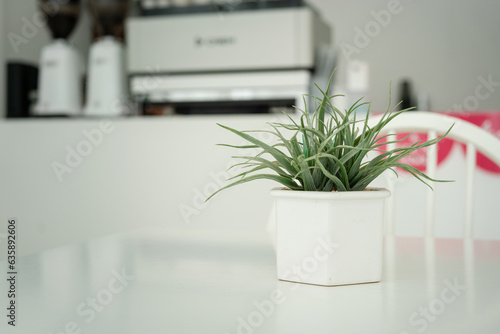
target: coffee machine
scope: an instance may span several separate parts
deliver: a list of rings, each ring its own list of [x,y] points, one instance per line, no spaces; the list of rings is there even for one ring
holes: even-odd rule
[[[146,115],[198,114],[295,112],[294,106],[304,109],[303,94],[311,91],[315,83],[321,84],[329,81],[336,59],[331,47],[331,28],[315,8],[301,0],[275,0],[271,1],[244,1],[233,7],[221,8],[211,5],[199,5],[158,7],[152,8],[143,6],[143,15],[127,19],[128,72],[130,76],[130,91],[132,99],[142,105],[142,113]]]
[[[45,15],[53,40],[50,44],[44,47],[41,54],[38,87],[38,100],[33,110],[34,114],[38,116],[54,116],[58,115],[71,116],[81,114],[82,94],[81,80],[83,69],[83,64],[80,56],[77,51],[67,40],[77,24],[81,11],[80,0],[68,0],[64,2],[56,2],[49,0],[39,0],[38,4],[40,9]]]
[[[123,43],[124,33],[124,22],[129,9],[129,0],[88,0],[90,11],[94,20],[93,28],[94,42],[91,47],[90,52],[88,69],[87,92],[87,100],[84,109],[84,115],[101,116],[114,116],[123,115],[128,113],[127,92],[127,77],[125,63],[125,51]]]

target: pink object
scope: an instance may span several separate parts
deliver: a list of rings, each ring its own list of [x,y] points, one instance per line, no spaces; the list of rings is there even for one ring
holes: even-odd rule
[[[469,122],[478,126],[491,133],[500,139],[500,111],[478,111],[476,112],[459,113],[455,112],[438,112],[448,116],[455,117]],[[445,138],[437,144],[438,160],[438,166],[444,162],[450,153],[455,144],[460,145],[465,155],[466,150],[465,145],[461,143],[457,143],[453,140]],[[408,164],[423,172],[426,172],[426,163],[427,157],[425,149],[415,151],[411,156],[403,158],[401,162]],[[500,167],[481,153],[477,152],[477,167],[485,171],[496,174],[500,174]],[[427,140],[427,134],[423,133],[412,133],[409,137],[395,146],[398,147],[408,146],[416,142]],[[397,133],[397,139],[402,139],[410,133]],[[379,147],[385,150],[386,146]],[[400,168],[398,171],[403,172]]]
[[[478,126],[500,139],[500,111],[492,112],[480,112],[458,113],[446,113],[450,116],[459,118],[465,120]],[[477,153],[477,166],[482,170],[496,174],[500,174],[500,167],[481,153]],[[465,145],[461,144],[462,149],[465,153]]]

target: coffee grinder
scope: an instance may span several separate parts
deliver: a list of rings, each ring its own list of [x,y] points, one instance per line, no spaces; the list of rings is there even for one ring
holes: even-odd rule
[[[38,5],[41,11],[45,14],[47,25],[52,35],[53,41],[42,49],[38,85],[38,100],[33,111],[36,116],[71,116],[80,114],[82,101],[81,75],[83,71],[83,63],[77,50],[67,41],[77,23],[81,11],[80,0],[55,1],[49,0],[39,0]]]
[[[124,21],[129,9],[129,0],[88,0],[90,11],[94,20],[93,33],[95,42],[91,45],[89,60],[87,86],[87,101],[84,110],[84,114],[96,116],[114,116],[123,115],[128,113],[127,106],[127,79],[125,61],[125,51],[123,43],[124,29]]]

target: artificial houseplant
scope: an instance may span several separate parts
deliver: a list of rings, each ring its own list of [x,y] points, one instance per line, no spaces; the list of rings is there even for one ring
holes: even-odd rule
[[[396,168],[401,168],[417,178],[430,187],[427,181],[436,181],[417,169],[399,161],[419,149],[434,145],[447,135],[449,131],[441,137],[386,151],[387,144],[400,142],[407,139],[391,140],[389,135],[381,136],[382,131],[392,120],[408,110],[395,111],[400,104],[391,109],[389,95],[389,105],[377,124],[369,126],[369,102],[356,101],[348,110],[342,111],[335,107],[332,100],[343,95],[328,96],[331,80],[326,90],[318,88],[323,96],[304,95],[304,102],[310,97],[315,110],[310,111],[306,102],[298,120],[287,115],[290,123],[269,123],[272,130],[241,131],[218,124],[249,142],[247,146],[223,145],[239,149],[261,149],[255,156],[242,156],[232,157],[244,160],[234,165],[244,169],[241,173],[233,177],[230,183],[212,195],[233,186],[260,179],[270,179],[285,186],[271,190],[271,195],[276,199],[277,255],[278,279],[322,285],[338,285],[381,281],[384,200],[391,194],[384,188],[368,188],[369,184],[385,171],[389,170],[397,174]],[[277,144],[268,144],[254,137],[251,132],[268,132],[277,138]],[[362,119],[356,119],[356,110],[367,105],[368,111]],[[378,152],[372,157],[367,156],[371,152]],[[292,132],[289,138],[283,134]]]

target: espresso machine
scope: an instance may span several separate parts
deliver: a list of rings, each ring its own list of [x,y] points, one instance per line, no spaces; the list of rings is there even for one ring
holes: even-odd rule
[[[129,18],[127,24],[128,71],[130,77],[130,92],[133,99],[142,105],[142,113],[146,115],[252,113],[295,112],[294,106],[304,109],[303,94],[312,91],[315,83],[322,84],[328,81],[334,67],[335,55],[332,51],[331,28],[315,8],[300,0],[273,0],[262,1],[219,1],[219,5],[207,4],[148,6],[143,2],[142,15]]]
[[[83,114],[95,116],[115,116],[127,114],[128,110],[127,78],[125,62],[125,49],[123,44],[124,34],[124,22],[129,10],[129,0],[88,0],[90,11],[94,21],[93,28],[94,42],[90,49],[87,85],[87,99]]]
[[[77,51],[67,40],[77,24],[81,9],[80,0],[70,0],[56,3],[50,0],[39,0],[38,5],[41,11],[45,14],[47,25],[50,30],[53,40],[50,44],[44,47],[41,54],[38,87],[38,100],[33,110],[35,116],[73,116],[81,113],[82,93],[81,80],[83,69],[83,63]]]

